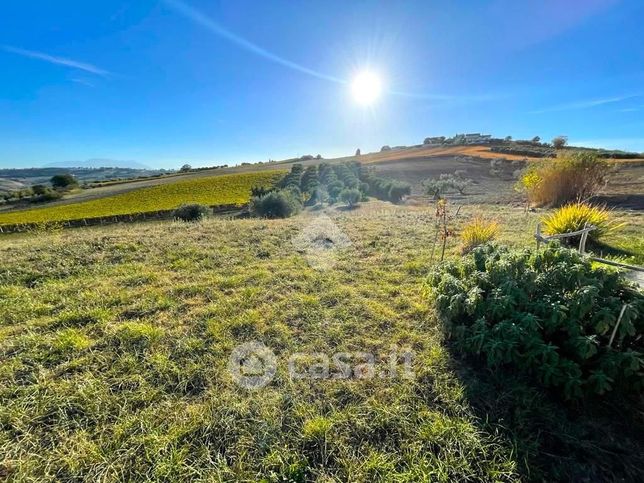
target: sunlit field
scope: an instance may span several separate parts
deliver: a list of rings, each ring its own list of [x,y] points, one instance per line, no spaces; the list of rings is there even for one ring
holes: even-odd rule
[[[643,479],[642,422],[626,401],[611,397],[604,405],[568,406],[509,371],[486,371],[451,352],[424,285],[431,265],[435,207],[402,207],[372,201],[350,211],[334,208],[308,212],[286,220],[206,220],[199,223],[156,222],[8,235],[0,239],[0,475],[14,481],[195,481],[478,481]],[[299,352],[331,354],[364,350],[385,357],[394,347],[413,350],[413,378],[292,379],[285,364],[289,355]],[[278,360],[276,377],[262,389],[249,390],[237,385],[228,368],[229,353],[240,343],[259,339],[274,351]],[[293,242],[323,212],[351,242],[333,253],[333,264],[320,271]],[[475,213],[498,217],[500,241],[515,246],[533,246],[531,231],[539,215],[522,209],[465,206],[454,222],[457,229]],[[641,245],[642,217],[636,216],[617,242],[623,247]],[[455,236],[447,241],[446,259],[460,259],[460,241]]]
[[[241,205],[249,202],[252,186],[270,186],[282,173],[272,171],[206,177],[143,188],[112,196],[108,196],[98,199],[70,204],[4,213],[0,213],[0,225],[56,222],[100,217],[141,213],[173,209],[184,203],[199,203],[207,205]]]

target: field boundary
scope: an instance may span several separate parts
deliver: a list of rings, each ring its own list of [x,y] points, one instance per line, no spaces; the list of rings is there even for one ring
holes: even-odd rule
[[[161,210],[128,214],[112,215],[86,218],[62,221],[25,223],[20,223],[5,225],[0,225],[0,234],[4,234],[25,232],[36,229],[50,227],[59,227],[68,228],[88,226],[106,225],[119,223],[144,221],[153,220],[166,220],[174,218],[175,209]],[[223,205],[211,205],[212,214],[219,215],[231,214],[229,215],[240,214],[249,204],[225,204]]]
[[[534,236],[537,243],[537,252],[539,249],[541,243],[547,243],[551,241],[580,236],[580,240],[578,250],[582,256],[587,255],[592,260],[597,262],[634,271],[644,272],[644,267],[622,263],[597,257],[591,256],[585,250],[587,240],[589,232],[595,230],[595,226],[585,223],[584,228],[577,231],[552,235],[544,236],[541,231],[541,223],[538,222]]]

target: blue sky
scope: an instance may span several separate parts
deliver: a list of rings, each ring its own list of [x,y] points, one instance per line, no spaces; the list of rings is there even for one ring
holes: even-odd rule
[[[198,166],[284,158],[319,153],[326,157],[376,150],[383,145],[416,144],[427,136],[476,131],[518,138],[569,136],[573,143],[644,151],[644,4],[641,0],[556,0],[333,1],[103,0],[32,0],[23,2],[3,2],[0,9],[0,167],[37,166],[55,162],[103,158],[138,161],[152,167],[176,168],[185,162]],[[354,102],[347,82],[365,68],[379,74],[385,90],[379,101],[368,107]]]

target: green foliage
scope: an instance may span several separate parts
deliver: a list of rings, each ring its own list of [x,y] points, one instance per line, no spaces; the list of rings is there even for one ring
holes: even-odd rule
[[[50,181],[53,187],[56,188],[62,189],[66,188],[70,188],[78,185],[78,182],[74,176],[70,174],[59,174],[53,176]]]
[[[44,185],[40,184],[37,184],[32,186],[32,188],[34,195],[41,195],[45,194],[48,190],[48,187]]]
[[[369,194],[379,199],[390,201],[394,203],[399,203],[405,195],[411,195],[411,184],[404,182],[375,176],[371,173],[364,177],[366,184],[369,190]]]
[[[185,204],[176,209],[173,214],[173,218],[186,222],[191,222],[198,221],[202,219],[208,215],[211,211],[209,207],[199,204]]]
[[[358,204],[362,197],[360,190],[353,188],[349,188],[343,190],[340,194],[340,198],[347,206],[352,207]]]
[[[279,191],[271,192],[263,196],[251,199],[251,212],[256,216],[264,218],[287,218],[297,213],[301,208],[301,204],[294,189],[284,189]]]
[[[624,392],[640,393],[644,387],[644,342],[638,337],[644,329],[644,296],[628,286],[618,274],[592,269],[590,263],[573,250],[551,245],[539,253],[528,250],[516,251],[487,245],[476,249],[459,263],[447,263],[431,274],[428,280],[431,295],[451,337],[455,339],[457,347],[464,352],[483,356],[489,367],[510,366],[535,376],[541,384],[561,390],[566,397],[571,399],[591,394],[600,395],[613,390]],[[609,343],[623,305],[625,309],[611,347]]]
[[[62,198],[62,194],[58,191],[49,188],[45,188],[45,190],[39,193],[34,192],[35,196],[31,197],[31,202],[34,203],[46,202],[55,201]]]

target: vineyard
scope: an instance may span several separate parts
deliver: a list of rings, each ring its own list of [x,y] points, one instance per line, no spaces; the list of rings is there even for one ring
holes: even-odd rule
[[[39,208],[30,210],[9,212],[0,214],[0,226],[20,224],[57,222],[142,213],[173,209],[184,203],[198,203],[208,205],[240,205],[249,201],[251,186],[270,186],[282,173],[273,171],[238,174],[203,178],[144,188],[108,197],[78,203]]]

